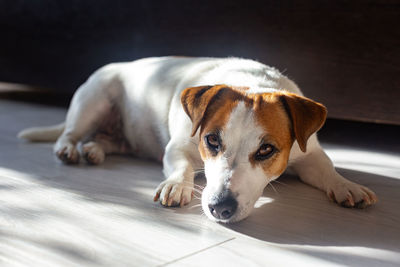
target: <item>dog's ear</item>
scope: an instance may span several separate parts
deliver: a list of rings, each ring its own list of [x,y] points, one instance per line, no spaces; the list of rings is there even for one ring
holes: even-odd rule
[[[192,122],[192,129],[191,136],[194,136],[201,124],[207,108],[214,97],[216,97],[222,86],[200,86],[187,88],[181,93],[181,102],[184,109],[187,114],[190,118]]]
[[[306,152],[307,141],[310,136],[321,128],[326,120],[327,110],[325,106],[310,99],[303,97],[290,93],[284,93],[280,96],[280,100],[284,107],[292,124],[292,129],[294,136],[298,143],[300,148],[304,152]]]

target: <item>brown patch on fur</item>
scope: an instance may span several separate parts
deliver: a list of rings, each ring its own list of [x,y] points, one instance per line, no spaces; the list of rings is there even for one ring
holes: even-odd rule
[[[204,139],[205,134],[212,132],[217,133],[222,130],[224,130],[226,126],[233,109],[236,107],[240,100],[236,99],[231,101],[226,101],[226,98],[225,101],[219,101],[214,106],[209,108],[206,115],[203,119],[201,126],[200,134],[199,151],[203,160],[214,156],[206,147]],[[223,153],[225,151],[225,147],[222,147],[219,153]]]
[[[267,160],[257,162],[252,154],[249,159],[253,166],[258,163],[262,166],[264,172],[275,175],[279,175],[285,170],[294,140],[296,139],[302,151],[305,152],[308,138],[322,127],[326,117],[326,108],[322,105],[307,98],[283,91],[282,92],[266,93],[259,95],[255,95],[255,101],[254,109],[257,121],[265,130],[268,134],[266,142],[275,146],[279,151]]]
[[[294,136],[298,143],[300,148],[304,152],[306,152],[306,147],[308,138],[314,133],[318,131],[323,125],[326,119],[327,114],[327,110],[325,106],[310,99],[296,95],[291,93],[283,92],[284,93],[277,94],[284,108],[287,113],[292,125],[292,129]]]
[[[226,108],[227,102],[236,102],[239,100],[243,100],[244,96],[243,92],[235,90],[226,85],[217,85],[213,86],[203,86],[187,88],[181,93],[181,101],[184,109],[192,121],[193,125],[191,136],[195,135],[199,127],[203,125],[206,121],[212,117],[214,117],[216,112],[223,113]],[[228,108],[225,112],[229,113],[232,110]]]
[[[255,156],[256,150],[253,154],[249,155],[249,161],[254,166],[259,164],[268,176],[279,176],[286,168],[292,145],[294,141],[291,134],[290,127],[290,122],[284,110],[281,106],[279,99],[274,93],[265,93],[263,94],[254,94],[255,102],[253,108],[255,115],[256,122],[265,130],[266,134],[264,138],[265,143],[273,145],[278,150],[269,159],[261,161],[256,161]]]
[[[192,121],[192,129],[191,136],[194,136],[200,126],[203,117],[207,107],[213,96],[217,93],[217,89],[211,90],[213,86],[201,86],[197,87],[186,88],[181,94],[181,102],[184,110]]]

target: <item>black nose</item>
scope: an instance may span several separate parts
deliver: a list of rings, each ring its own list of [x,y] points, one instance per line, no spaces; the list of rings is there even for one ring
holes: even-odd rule
[[[218,200],[215,204],[210,204],[208,205],[210,212],[215,218],[219,219],[223,219],[225,220],[230,218],[235,212],[237,208],[238,204],[236,200],[230,195]]]

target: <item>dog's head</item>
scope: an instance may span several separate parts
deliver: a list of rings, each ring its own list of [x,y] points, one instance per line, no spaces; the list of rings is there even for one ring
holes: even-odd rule
[[[233,222],[238,221],[248,216],[268,183],[281,175],[286,168],[291,148],[296,139],[301,149],[305,153],[308,138],[322,126],[326,117],[326,107],[311,100],[288,92],[258,93],[246,93],[245,89],[222,85],[187,88],[181,93],[181,100],[185,111],[193,122],[192,136],[200,132],[198,149],[203,160],[207,184],[202,195],[202,206],[206,215],[213,220],[224,222]]]

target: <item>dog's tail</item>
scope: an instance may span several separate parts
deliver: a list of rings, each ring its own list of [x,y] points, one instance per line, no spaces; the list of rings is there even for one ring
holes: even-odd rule
[[[46,142],[56,141],[59,136],[61,135],[64,130],[65,126],[65,122],[59,124],[51,126],[41,127],[34,127],[25,129],[18,133],[17,137],[21,139],[25,139],[34,142]]]

